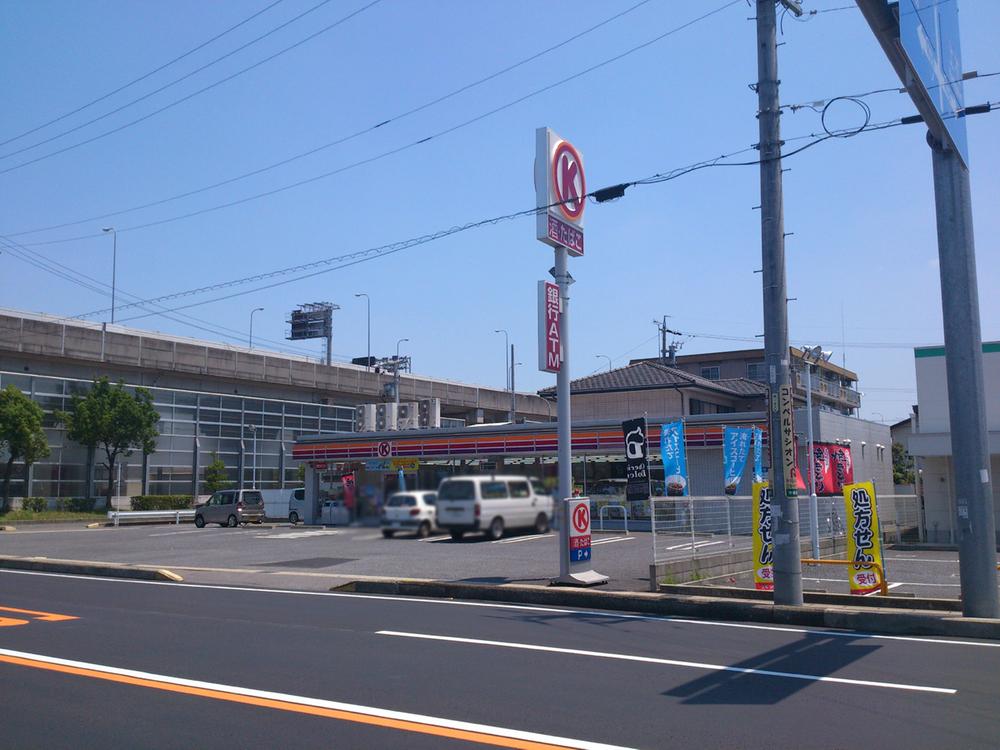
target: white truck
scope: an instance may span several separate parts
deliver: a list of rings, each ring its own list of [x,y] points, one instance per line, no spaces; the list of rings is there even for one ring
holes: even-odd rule
[[[305,499],[305,488],[286,488],[275,490],[261,490],[265,506],[265,516],[270,519],[287,519],[294,524],[305,517],[304,509]]]

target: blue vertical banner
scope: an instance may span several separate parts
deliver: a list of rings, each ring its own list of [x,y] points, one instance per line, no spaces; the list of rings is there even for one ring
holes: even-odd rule
[[[728,495],[736,495],[748,458],[753,435],[751,427],[738,427],[724,426],[723,447],[724,471],[724,492]]]
[[[759,483],[763,482],[762,451],[762,429],[758,427],[753,428],[753,450],[754,454],[753,475],[753,479],[754,483]]]
[[[684,428],[682,419],[674,422],[663,425],[661,429],[661,455],[664,471],[666,494],[670,496],[685,496],[689,494],[684,441]]]

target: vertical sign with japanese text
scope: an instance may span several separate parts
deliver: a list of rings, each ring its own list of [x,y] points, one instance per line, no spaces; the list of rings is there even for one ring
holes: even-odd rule
[[[759,590],[773,591],[773,558],[774,549],[772,527],[771,504],[771,490],[768,482],[755,482],[753,486],[752,541],[753,565],[755,588]]]
[[[790,385],[780,385],[779,390],[779,401],[782,463],[786,497],[794,498],[798,496],[794,434],[792,389]]]
[[[879,589],[881,585],[878,570],[867,563],[876,562],[884,569],[884,559],[882,554],[881,537],[877,513],[875,488],[872,482],[861,482],[844,486],[843,492],[845,500],[847,519],[848,560],[857,564],[849,566],[851,594],[864,595]]]
[[[728,495],[736,495],[748,459],[752,437],[752,428],[724,426],[723,435],[724,483],[724,492]]]
[[[689,494],[685,449],[684,424],[681,419],[661,426],[661,458],[663,465],[665,488],[667,496],[685,496]]]
[[[559,328],[561,311],[561,305],[558,285],[547,281],[538,281],[538,364],[539,370],[545,372],[558,373],[562,366],[563,354]]]
[[[582,563],[588,568],[591,560],[591,550],[590,499],[585,497],[571,498],[566,500],[569,522],[569,561],[571,566]]]

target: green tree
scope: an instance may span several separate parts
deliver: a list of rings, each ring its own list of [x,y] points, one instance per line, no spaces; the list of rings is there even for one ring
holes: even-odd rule
[[[300,463],[297,468],[296,472],[297,482],[300,484],[304,484],[305,480],[305,463]]]
[[[226,467],[222,460],[214,450],[211,454],[213,461],[205,467],[204,476],[204,484],[206,491],[210,494],[214,493],[219,490],[228,488],[231,484],[228,478]]]
[[[38,460],[49,455],[49,448],[46,436],[42,426],[43,418],[43,410],[13,384],[0,391],[0,448],[7,456],[3,484],[3,494],[0,511],[7,512],[10,508],[9,488],[15,461],[24,461],[26,478],[30,466]]]
[[[893,442],[892,447],[893,471],[893,480],[895,485],[911,485],[915,483],[914,466],[913,458],[908,453],[902,444]]]
[[[86,447],[103,450],[106,459],[103,463],[109,473],[106,495],[107,506],[110,507],[114,486],[114,473],[117,460],[131,455],[137,449],[148,455],[155,451],[155,442],[158,435],[156,424],[160,418],[153,406],[151,392],[142,388],[136,388],[134,395],[129,393],[121,382],[111,385],[105,376],[94,381],[92,388],[84,395],[74,394],[69,412],[57,414],[58,420],[66,425],[68,438]]]

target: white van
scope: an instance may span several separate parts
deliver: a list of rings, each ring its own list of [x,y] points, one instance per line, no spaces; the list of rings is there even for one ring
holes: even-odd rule
[[[489,476],[458,476],[444,479],[438,488],[437,507],[437,525],[451,534],[452,539],[460,540],[466,532],[484,532],[488,538],[495,540],[501,538],[507,529],[533,529],[538,533],[545,533],[549,530],[553,509],[552,496],[537,494],[530,478],[522,476],[493,475]]]
[[[287,518],[291,523],[295,524],[306,515],[304,511],[305,501],[305,488],[287,488],[275,490],[261,490],[264,500],[266,518],[281,519]]]

